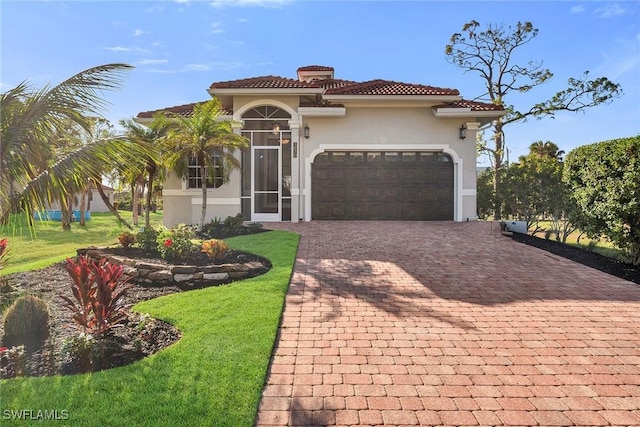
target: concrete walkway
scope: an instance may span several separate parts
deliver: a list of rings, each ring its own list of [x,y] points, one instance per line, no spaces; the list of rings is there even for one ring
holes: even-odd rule
[[[257,418],[258,426],[399,425],[455,426],[490,425],[609,425],[640,426],[640,286],[516,242],[501,235],[497,226],[489,223],[415,222],[315,222],[296,224],[269,224],[270,228],[290,229],[303,235],[288,295],[279,337]]]

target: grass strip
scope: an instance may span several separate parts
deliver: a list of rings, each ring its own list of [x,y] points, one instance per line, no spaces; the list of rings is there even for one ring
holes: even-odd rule
[[[129,366],[90,374],[36,378],[23,378],[0,381],[0,415],[6,425],[26,425],[24,421],[7,419],[8,411],[32,410],[67,411],[68,419],[52,422],[56,425],[85,426],[174,426],[178,425],[241,426],[253,425],[277,330],[298,244],[298,235],[281,230],[227,239],[230,247],[265,256],[272,262],[273,268],[265,275],[228,285],[174,294],[137,304],[134,309],[167,321],[178,327],[182,333],[182,340],[165,350]],[[42,421],[34,420],[26,424],[45,425]]]

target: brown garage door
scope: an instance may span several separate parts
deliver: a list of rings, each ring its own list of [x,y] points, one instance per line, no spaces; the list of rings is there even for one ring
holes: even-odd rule
[[[322,153],[316,157],[312,166],[312,218],[320,220],[453,220],[454,182],[453,162],[448,155],[440,153],[418,152],[357,152],[335,151]]]

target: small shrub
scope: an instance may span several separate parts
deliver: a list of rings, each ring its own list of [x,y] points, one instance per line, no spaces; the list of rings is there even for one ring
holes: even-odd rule
[[[93,363],[93,354],[96,341],[91,334],[82,333],[75,337],[64,341],[61,350],[63,360],[62,367],[62,372],[66,374],[79,373],[84,373],[92,371]]]
[[[216,239],[211,239],[202,242],[201,252],[206,254],[210,259],[215,260],[224,257],[228,249],[227,243],[222,240]]]
[[[157,245],[158,231],[150,227],[148,228],[144,227],[135,236],[135,242],[137,246],[148,252],[157,252]]]
[[[596,246],[597,246],[597,242],[594,240],[590,240],[586,247],[586,250],[589,252],[593,252]]]
[[[124,266],[111,264],[104,258],[97,263],[88,257],[78,257],[77,263],[68,257],[65,267],[73,281],[72,290],[74,300],[62,294],[60,296],[72,312],[74,321],[83,327],[83,333],[90,332],[97,335],[102,335],[115,326],[126,320],[125,306],[122,300],[130,286],[126,285],[126,281],[121,280],[124,270]]]
[[[119,243],[124,247],[122,248],[128,248],[136,241],[136,237],[133,233],[126,231],[118,235],[118,239]]]
[[[248,234],[255,234],[263,231],[263,224],[262,224],[258,222],[250,222],[246,227],[247,231],[248,229]]]
[[[175,228],[169,229],[161,229],[156,240],[157,244],[157,249],[163,259],[170,261],[182,262],[189,258],[196,250],[196,246],[191,241],[195,236],[193,228],[180,223]]]
[[[24,345],[17,346],[14,346],[10,348],[4,347],[0,347],[0,378],[7,379],[21,376],[25,374],[26,360],[26,354]]]
[[[215,218],[203,226],[199,233],[204,239],[222,239],[239,235],[254,234],[262,231],[262,224],[258,223],[252,223],[247,226],[244,225],[245,218],[242,214],[238,214],[235,216],[229,216],[223,221],[217,218]]]
[[[29,295],[25,295],[15,300],[7,310],[4,317],[4,333],[3,344],[8,347],[20,345],[24,345],[29,350],[38,348],[42,346],[49,335],[49,310],[45,301],[35,296]]]

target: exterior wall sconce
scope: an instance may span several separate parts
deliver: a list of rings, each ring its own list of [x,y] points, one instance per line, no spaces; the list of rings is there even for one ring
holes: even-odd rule
[[[467,129],[464,123],[459,129],[459,137],[462,141],[463,140],[466,138],[466,133]]]
[[[303,129],[304,138],[307,139],[309,138],[310,134],[310,129],[308,125],[306,123]]]

